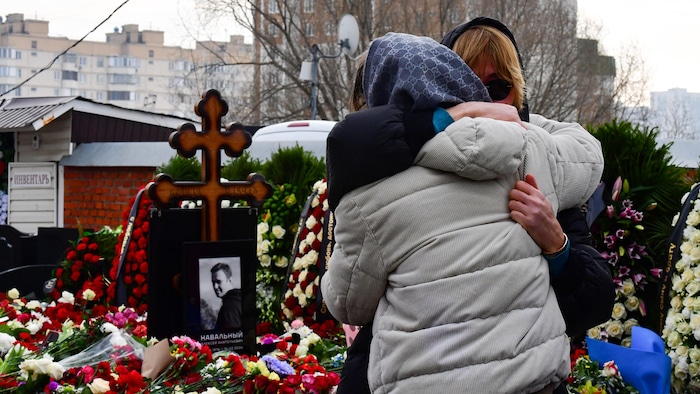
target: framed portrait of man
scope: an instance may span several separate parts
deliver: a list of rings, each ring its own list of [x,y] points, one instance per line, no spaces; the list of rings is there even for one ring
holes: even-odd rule
[[[255,326],[257,315],[255,303],[256,244],[250,240],[235,240],[237,241],[193,242],[184,244],[185,266],[183,270],[186,296],[185,310],[186,330],[188,335],[207,345],[213,350],[230,350],[242,353],[248,353],[255,350]]]

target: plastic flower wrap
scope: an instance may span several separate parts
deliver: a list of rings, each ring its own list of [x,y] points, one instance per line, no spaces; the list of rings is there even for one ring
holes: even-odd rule
[[[640,325],[647,315],[645,302],[639,294],[650,281],[657,281],[662,270],[656,267],[653,261],[646,251],[643,221],[644,212],[635,208],[627,181],[618,177],[613,187],[611,202],[593,225],[591,230],[598,249],[610,265],[616,287],[616,298],[610,320],[598,326],[588,330],[587,335],[592,338],[614,342],[629,347],[632,326]],[[648,208],[653,209],[653,203]]]

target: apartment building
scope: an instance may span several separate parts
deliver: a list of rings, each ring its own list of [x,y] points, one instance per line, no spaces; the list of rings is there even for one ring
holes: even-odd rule
[[[137,24],[124,25],[107,34],[104,41],[82,41],[76,45],[77,39],[49,36],[49,21],[25,19],[23,14],[16,13],[8,15],[0,21],[0,97],[77,96],[126,108],[136,109],[191,118],[195,118],[194,106],[204,91],[214,88],[220,91],[229,104],[229,118],[244,121],[250,112],[249,99],[253,77],[252,58],[253,45],[244,43],[243,35],[231,35],[229,42],[207,41],[197,42],[194,49],[164,45],[164,32],[155,30],[140,30]]]

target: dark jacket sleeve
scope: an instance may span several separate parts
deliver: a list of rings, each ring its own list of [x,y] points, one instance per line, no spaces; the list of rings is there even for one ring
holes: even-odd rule
[[[435,135],[432,123],[433,111],[424,111],[413,113],[403,111],[392,105],[385,105],[353,113],[334,126],[327,139],[326,169],[330,210],[334,209],[345,194],[357,188],[402,171],[411,166],[421,147]]]
[[[591,244],[590,234],[583,214],[579,208],[572,208],[560,212],[557,217],[563,229],[570,241],[570,253],[563,273],[558,277],[552,279],[552,284],[570,336],[579,336],[585,334],[586,330],[610,319],[615,298],[615,288],[607,262]]]

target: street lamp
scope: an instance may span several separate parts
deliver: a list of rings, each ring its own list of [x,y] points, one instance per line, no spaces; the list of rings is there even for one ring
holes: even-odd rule
[[[302,80],[311,81],[312,88],[311,91],[311,119],[315,121],[317,113],[318,81],[318,63],[320,59],[336,58],[343,54],[351,54],[356,50],[359,43],[359,29],[355,18],[349,14],[344,14],[338,25],[338,32],[340,52],[334,55],[324,55],[317,44],[313,44],[312,49],[312,61],[303,61],[299,77]]]

